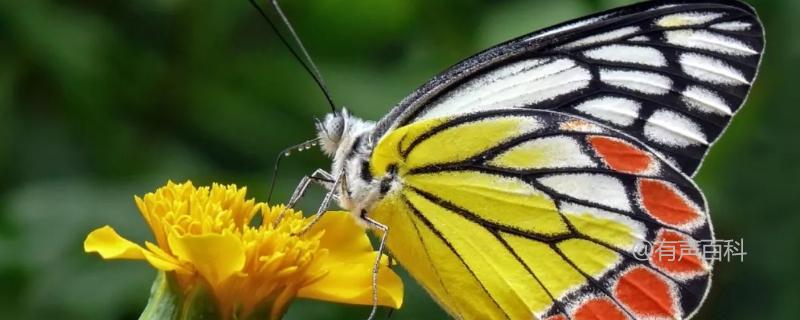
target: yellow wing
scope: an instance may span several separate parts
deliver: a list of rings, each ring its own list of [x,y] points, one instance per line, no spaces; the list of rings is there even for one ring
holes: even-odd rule
[[[637,251],[643,244],[677,240],[682,249],[697,249],[697,240],[713,238],[702,194],[688,178],[634,139],[575,117],[546,111],[524,110],[501,110],[417,122],[390,132],[376,145],[369,168],[377,178],[395,169],[402,182],[402,188],[385,196],[369,214],[389,227],[388,246],[394,256],[452,316],[465,319],[582,319],[683,318],[697,310],[709,286],[711,263],[690,250],[679,250],[680,259],[668,261],[654,255],[642,256]]]

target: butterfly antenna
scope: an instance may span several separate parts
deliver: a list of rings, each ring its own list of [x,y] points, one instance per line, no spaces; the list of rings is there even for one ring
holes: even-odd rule
[[[270,3],[276,13],[279,17],[291,36],[299,51],[292,47],[288,41],[279,30],[277,26],[269,16],[255,0],[248,0],[254,6],[276,34],[281,41],[288,49],[295,58],[311,76],[324,95],[331,108],[332,112],[336,112],[336,105],[321,74],[316,66],[287,18],[281,9],[277,0],[270,0]]]
[[[317,145],[319,138],[315,138],[287,148],[281,151],[276,158],[273,170],[268,196],[267,203],[270,203],[273,193],[278,175],[279,170],[279,165],[282,158],[290,156],[293,151],[302,151],[307,150]]]

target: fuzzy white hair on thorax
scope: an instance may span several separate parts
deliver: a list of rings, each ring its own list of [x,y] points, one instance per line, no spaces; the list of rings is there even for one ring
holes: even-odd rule
[[[353,116],[344,109],[336,112],[327,114],[322,121],[316,123],[321,150],[332,159],[331,174],[335,177],[342,177],[345,182],[338,198],[340,206],[351,211],[357,218],[360,211],[373,202],[377,196],[378,188],[371,179],[365,181],[362,174],[364,169],[362,164],[369,161],[372,146],[371,133],[375,126],[374,122],[361,119]]]

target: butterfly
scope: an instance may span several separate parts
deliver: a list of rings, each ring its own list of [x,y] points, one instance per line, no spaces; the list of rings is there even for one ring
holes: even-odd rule
[[[564,23],[505,42],[458,63],[417,89],[377,122],[359,119],[345,110],[335,111],[317,123],[319,145],[332,159],[331,174],[321,170],[312,175],[332,189],[324,203],[334,198],[364,226],[381,232],[389,251],[449,314],[460,319],[685,319],[695,315],[710,289],[713,259],[701,254],[700,245],[714,239],[707,201],[692,178],[713,143],[718,139],[745,100],[758,71],[764,45],[763,29],[754,9],[740,2],[708,0],[704,1],[652,1],[621,7]],[[652,253],[673,251],[671,259]]]

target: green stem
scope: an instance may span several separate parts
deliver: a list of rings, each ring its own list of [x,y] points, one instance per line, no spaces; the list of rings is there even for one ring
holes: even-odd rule
[[[180,288],[172,273],[160,272],[152,285],[150,296],[147,305],[140,316],[138,320],[190,320],[221,319],[212,293],[206,286],[198,283],[185,291]]]

